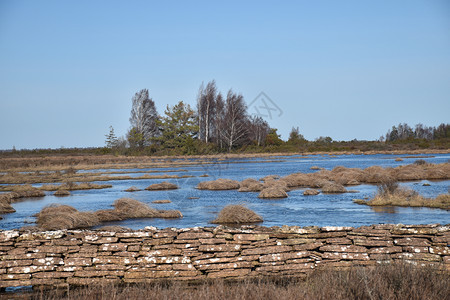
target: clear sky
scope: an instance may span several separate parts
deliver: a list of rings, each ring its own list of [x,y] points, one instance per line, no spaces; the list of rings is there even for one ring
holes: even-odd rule
[[[128,129],[132,95],[141,89],[148,88],[160,114],[167,104],[172,105],[181,100],[195,106],[198,89],[202,81],[216,80],[218,88],[224,93],[230,88],[242,94],[249,105],[262,91],[281,109],[268,120],[286,139],[292,126],[299,127],[302,134],[309,140],[328,135],[335,140],[377,139],[393,125],[403,122],[413,125],[420,123],[431,126],[450,122],[450,0],[360,1],[143,1],[45,1],[0,0],[0,149],[18,149],[102,146],[111,124],[118,135],[124,135]]]

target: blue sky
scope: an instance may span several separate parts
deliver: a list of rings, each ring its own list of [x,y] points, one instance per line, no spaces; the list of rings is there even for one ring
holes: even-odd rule
[[[182,100],[194,106],[200,84],[215,79],[219,88],[224,94],[230,88],[242,94],[248,104],[263,90],[283,112],[267,120],[286,139],[292,126],[299,127],[302,134],[309,140],[328,135],[335,140],[377,139],[393,125],[403,122],[413,125],[420,123],[433,126],[450,121],[450,4],[447,0],[361,1],[230,1],[120,1],[42,1],[0,0],[0,149],[46,148],[102,146],[111,124],[118,135],[124,135],[128,129],[132,95],[140,89],[148,88],[161,114],[167,104],[172,105]],[[256,111],[250,106],[249,113]]]

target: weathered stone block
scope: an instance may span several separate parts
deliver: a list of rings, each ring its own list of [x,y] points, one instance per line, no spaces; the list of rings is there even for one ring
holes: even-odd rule
[[[314,243],[310,243],[299,245],[293,245],[293,249],[294,251],[311,250],[317,249],[324,245],[324,243],[322,242],[312,242]]]
[[[92,263],[95,265],[114,264],[123,265],[127,265],[134,264],[138,261],[134,258],[128,257],[123,257],[105,256],[99,256],[92,259]]]
[[[6,230],[4,231],[0,231],[0,242],[6,242],[11,240],[15,240],[19,235],[19,231],[17,230]]]
[[[286,270],[293,270],[300,271],[309,270],[314,268],[314,263],[301,263],[299,264],[293,264],[273,265],[267,265],[259,267],[258,267],[254,270],[257,272],[278,272]]]
[[[49,266],[60,265],[64,264],[64,260],[62,258],[58,257],[45,257],[47,258],[34,259],[33,261],[33,265],[39,266],[40,265],[45,265]]]
[[[412,234],[418,235],[416,234],[425,235],[434,235],[438,233],[438,232],[437,228],[415,227],[407,228],[403,227],[399,227],[391,230],[391,233],[397,235],[414,235]]]
[[[239,255],[241,253],[239,252],[216,252],[215,255],[215,257],[234,257]]]
[[[287,252],[291,251],[293,249],[292,246],[272,246],[268,247],[263,247],[250,249],[246,249],[242,251],[242,255],[266,254],[278,253]]]
[[[152,232],[144,231],[135,231],[133,232],[117,232],[115,236],[121,239],[124,238],[147,238],[152,237]]]
[[[236,269],[234,270],[223,270],[215,272],[211,272],[207,274],[207,278],[220,278],[239,277],[243,277],[251,273],[251,269]]]
[[[372,248],[368,249],[368,253],[373,254],[382,254],[397,253],[402,252],[402,247],[398,246],[393,246],[391,247],[386,247]]]
[[[427,253],[395,253],[397,254],[392,254],[392,257],[396,259],[418,260],[429,261],[438,262],[442,260],[441,257],[441,256],[435,254]]]
[[[12,280],[24,280],[29,279],[31,278],[31,274],[27,273],[28,274],[4,274],[0,275],[0,277],[1,281]]]
[[[261,256],[259,259],[260,262],[266,262],[281,261],[285,261],[291,259],[301,258],[310,256],[308,251],[301,251],[299,252],[289,252],[270,254]]]
[[[258,241],[265,240],[269,239],[269,234],[238,234],[234,235],[233,239],[237,241]]]
[[[170,256],[168,257],[138,257],[136,260],[138,264],[146,264],[150,263],[161,264],[184,263],[191,263],[191,259],[185,256]]]
[[[449,247],[441,246],[433,246],[429,247],[429,252],[433,254],[444,255],[448,255],[450,254],[450,250]]]
[[[328,244],[341,245],[348,245],[352,244],[352,241],[348,238],[341,237],[339,238],[330,238],[326,239],[326,243]]]
[[[222,263],[204,264],[205,265],[200,264],[196,264],[196,268],[199,270],[214,270],[233,269],[251,268],[253,263],[249,262],[243,261],[241,262],[226,263]]]
[[[70,272],[62,272],[55,271],[51,272],[41,272],[33,273],[32,276],[33,279],[49,279],[62,278],[66,278],[74,276],[74,273]]]
[[[110,252],[126,251],[127,249],[127,244],[123,243],[114,243],[112,244],[104,244],[99,246],[99,250],[102,251],[112,251]]]
[[[382,237],[381,238],[375,237],[363,238],[365,237],[356,237],[353,241],[354,244],[359,246],[372,247],[391,247],[394,245],[392,240],[387,240]]]
[[[72,257],[68,258],[67,257],[64,261],[64,264],[67,266],[91,266],[92,264],[92,259],[90,258]]]
[[[352,253],[334,252],[325,252],[322,254],[322,258],[324,259],[343,260],[368,260],[370,259],[368,254],[366,253]]]
[[[12,267],[7,269],[7,272],[11,274],[15,273],[18,274],[25,274],[38,272],[45,271],[53,271],[55,268],[55,266],[48,266],[44,265],[42,266],[38,266],[30,265],[32,266],[28,266]]]
[[[92,270],[88,271],[76,271],[74,274],[75,277],[89,278],[90,277],[97,277],[112,276],[110,275],[117,276],[124,276],[124,271],[116,270],[109,270],[105,271],[101,270]]]
[[[22,266],[29,266],[32,264],[32,260],[30,259],[26,260],[0,260],[0,268],[8,268]]]
[[[325,252],[345,252],[349,253],[358,252],[367,252],[367,248],[362,246],[348,245],[325,245],[321,247],[320,246],[319,250]]]
[[[178,235],[177,239],[182,240],[194,240],[211,238],[213,237],[213,233],[209,232],[183,232]]]
[[[196,270],[190,271],[181,271],[176,270],[164,271],[155,271],[151,270],[153,271],[138,272],[130,271],[125,272],[124,277],[126,279],[135,279],[156,278],[166,278],[171,277],[169,278],[188,277],[194,277],[200,274],[200,272]]]
[[[199,239],[200,244],[224,244],[228,241],[224,238],[210,238],[206,239]]]
[[[163,249],[155,250],[143,251],[139,252],[139,256],[148,256],[150,257],[155,256],[159,257],[160,256],[175,256],[180,255],[184,252],[180,249],[174,248],[171,248],[167,249]]]
[[[431,244],[429,240],[428,239],[420,238],[406,237],[408,238],[402,238],[394,239],[394,243],[395,245],[404,246],[431,246]]]
[[[225,252],[238,251],[241,249],[241,245],[239,244],[217,244],[213,245],[200,245],[199,247],[199,251],[202,252]]]
[[[290,239],[285,239],[277,240],[276,243],[278,245],[299,245],[303,244],[314,243],[315,239],[294,238],[292,238]]]

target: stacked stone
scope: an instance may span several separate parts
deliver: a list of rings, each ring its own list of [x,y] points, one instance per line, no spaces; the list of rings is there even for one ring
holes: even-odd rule
[[[148,227],[144,230],[121,232],[72,230],[30,233],[21,233],[17,231],[0,231],[0,287],[53,285],[51,286],[81,285],[110,282],[119,283],[145,282],[163,279],[198,280],[209,278],[236,278],[264,276],[302,276],[317,268],[340,268],[355,265],[373,265],[385,261],[403,260],[416,264],[438,264],[450,272],[450,226],[432,225],[375,225],[356,228],[348,227],[311,227],[305,228],[284,226],[280,228],[272,228],[249,226],[234,229],[221,226],[204,228],[178,229],[158,229]]]

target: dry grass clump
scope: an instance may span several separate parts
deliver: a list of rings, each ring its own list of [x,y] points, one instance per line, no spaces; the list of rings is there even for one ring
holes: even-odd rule
[[[125,192],[135,192],[140,191],[140,189],[134,186],[131,187],[125,190]]]
[[[304,191],[303,194],[303,195],[308,196],[313,195],[317,195],[321,193],[317,190],[313,189],[308,189]]]
[[[53,204],[44,208],[37,214],[36,214],[38,227],[43,230],[56,230],[65,229],[86,228],[94,226],[100,224],[98,217],[94,213],[90,212],[80,212],[71,206],[65,205]]]
[[[284,189],[279,187],[270,187],[264,189],[259,193],[258,198],[269,199],[287,198],[289,196],[288,195]]]
[[[56,193],[55,191],[53,195],[56,196],[69,196],[72,194],[68,191],[63,189],[59,189],[61,190],[57,190]]]
[[[364,170],[365,178],[364,182],[369,183],[376,184],[393,180],[393,178],[390,173],[388,169],[385,169],[379,166],[372,166],[370,167],[369,167]]]
[[[260,178],[260,181],[266,182],[267,181],[275,180],[280,179],[280,176],[278,175],[267,175],[267,176]]]
[[[216,179],[218,180],[211,181],[207,181],[201,182],[197,185],[197,189],[204,190],[229,190],[238,189],[240,188],[240,184],[238,181],[229,179]]]
[[[44,208],[36,215],[38,227],[42,230],[54,230],[65,229],[86,228],[98,225],[103,222],[119,221],[132,218],[182,218],[181,212],[174,210],[167,211],[154,209],[143,203],[133,199],[121,198],[113,203],[114,209],[99,210],[94,212],[81,212],[74,208],[68,205],[63,205],[53,204]]]
[[[160,183],[149,185],[145,190],[169,190],[178,189],[178,186],[175,184],[168,182],[165,181]]]
[[[357,199],[353,201],[358,204],[363,204],[371,206],[390,206],[413,207],[420,207],[439,208],[449,210],[450,208],[450,194],[442,194],[433,199],[424,197],[420,195],[416,192],[410,189],[401,187],[395,182],[382,183],[378,188],[378,192],[374,198],[368,201]]]
[[[69,191],[80,190],[99,189],[111,188],[113,186],[109,184],[97,184],[88,182],[76,183],[69,181],[70,182],[66,182],[60,186],[59,185],[59,189],[64,189]]]
[[[330,183],[332,182],[325,184],[322,188],[322,193],[330,194],[335,193],[345,193],[347,192],[346,188],[342,185],[335,183]]]
[[[167,199],[163,200],[158,200],[152,201],[152,203],[157,204],[162,204],[171,203],[171,201]]]
[[[263,185],[262,183],[255,180],[255,182],[254,183],[248,182],[244,184],[241,181],[241,185],[238,191],[241,192],[259,192],[263,189]]]
[[[163,210],[158,210],[148,206],[148,205],[137,200],[132,199],[128,198],[122,198],[115,201],[113,205],[115,209],[100,210],[95,212],[101,222],[118,221],[134,218],[181,218],[182,216],[181,212],[174,210],[165,211]]]
[[[0,214],[12,213],[16,211],[11,205],[11,199],[9,195],[10,194],[0,194]]]
[[[248,208],[242,205],[226,205],[220,212],[218,216],[212,223],[217,224],[241,224],[256,223],[263,222],[263,218]]]
[[[310,174],[299,173],[295,173],[283,177],[278,180],[286,182],[287,186],[292,188],[293,187],[303,187],[310,186],[312,179],[312,178]]]

